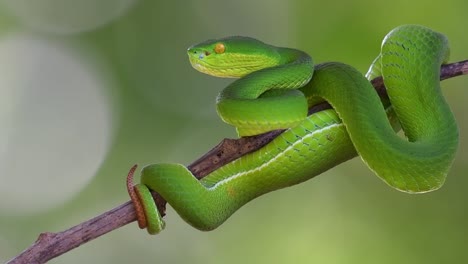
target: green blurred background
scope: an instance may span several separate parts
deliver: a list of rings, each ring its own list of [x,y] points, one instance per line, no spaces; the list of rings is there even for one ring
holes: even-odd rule
[[[429,1],[305,1],[255,0],[225,1],[62,0],[0,0],[0,214],[0,262],[10,259],[31,244],[41,232],[63,230],[99,214],[128,200],[125,188],[125,176],[131,165],[164,162],[190,163],[226,137],[235,137],[234,130],[220,121],[215,112],[214,101],[217,94],[229,81],[203,75],[190,68],[185,51],[192,44],[206,39],[232,35],[252,36],[272,44],[300,48],[310,53],[317,62],[340,61],[353,65],[364,73],[378,52],[381,40],[388,31],[401,24],[412,23],[423,24],[446,34],[451,41],[453,61],[468,59],[467,11],[468,2],[464,0]],[[380,180],[358,159],[347,162],[306,183],[266,195],[245,206],[214,232],[200,232],[185,224],[172,209],[168,208],[166,231],[157,236],[149,236],[134,223],[88,243],[56,259],[52,263],[468,263],[468,173],[468,121],[464,114],[467,110],[468,76],[443,81],[444,92],[459,122],[460,148],[445,185],[440,191],[422,195],[408,195],[391,189]]]

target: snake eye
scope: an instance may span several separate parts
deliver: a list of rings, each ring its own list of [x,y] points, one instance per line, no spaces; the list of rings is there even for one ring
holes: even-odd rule
[[[224,53],[225,51],[225,47],[223,43],[218,43],[216,44],[214,49],[215,53],[220,54]]]

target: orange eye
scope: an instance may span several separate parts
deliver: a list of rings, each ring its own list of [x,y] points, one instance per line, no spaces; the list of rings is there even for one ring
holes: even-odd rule
[[[225,47],[223,43],[217,43],[215,46],[214,50],[217,54],[221,54],[225,52]]]

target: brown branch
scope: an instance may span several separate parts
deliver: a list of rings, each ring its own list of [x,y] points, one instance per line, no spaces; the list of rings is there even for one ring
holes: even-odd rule
[[[92,219],[88,220],[62,232],[54,233],[44,233],[40,234],[37,240],[27,249],[6,264],[28,263],[32,264],[39,263],[43,263],[85,243],[113,230],[119,228],[136,220],[136,216],[134,208],[130,201],[119,206]],[[278,130],[260,135],[246,138],[234,139],[225,139],[203,156],[188,166],[195,176],[200,179],[220,167],[244,155],[260,148],[268,143],[284,131]],[[441,71],[441,80],[468,74],[468,60],[458,62],[442,66]],[[382,77],[372,80],[372,83],[381,97],[386,97],[386,92]],[[309,109],[309,115],[331,107],[326,103],[322,103]],[[166,201],[156,193],[155,198],[159,209],[164,215],[165,209]]]

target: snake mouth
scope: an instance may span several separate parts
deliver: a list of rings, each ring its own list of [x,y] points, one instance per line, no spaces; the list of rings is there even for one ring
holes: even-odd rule
[[[192,62],[192,67],[198,71],[204,73],[212,75],[215,75],[211,73],[214,71],[209,70],[209,68],[205,66],[198,62],[194,62],[193,64]]]
[[[189,55],[189,60],[193,68],[200,72],[212,75],[213,70],[213,67],[210,67],[209,64],[204,61],[202,61],[204,57],[203,58],[201,54],[200,57],[196,57],[192,56]],[[208,64],[208,68],[207,66]]]
[[[189,54],[189,60],[193,68],[200,72],[217,77],[232,78],[238,78],[244,75],[237,74],[235,67],[228,65],[218,65],[214,63],[210,63],[207,59],[207,56],[210,56],[210,54],[206,55],[195,55]]]
[[[276,62],[258,63],[261,62],[265,62],[261,56],[256,57],[252,56],[250,58],[243,56],[235,54],[229,54],[231,55],[224,54],[224,58],[215,59],[210,56],[216,56],[216,54],[208,55],[203,56],[194,54],[189,54],[189,60],[193,68],[200,72],[213,76],[217,77],[230,78],[239,78],[244,76],[252,72],[260,70],[268,67],[275,66]]]

